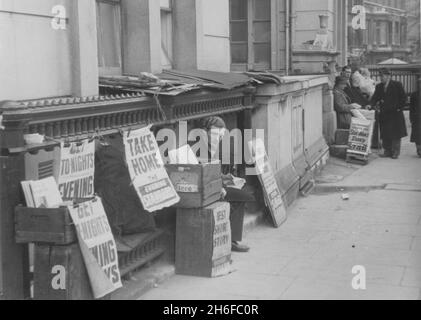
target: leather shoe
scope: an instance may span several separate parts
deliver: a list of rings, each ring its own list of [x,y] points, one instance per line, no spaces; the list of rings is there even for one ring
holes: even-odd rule
[[[397,155],[392,155],[392,157],[391,158],[395,160],[396,160],[400,157]]]
[[[235,252],[239,252],[244,253],[249,251],[251,249],[248,246],[239,244],[238,242],[232,242],[232,251]]]
[[[388,158],[392,157],[392,155],[388,153],[385,152],[384,154],[380,154],[379,157],[382,158]]]

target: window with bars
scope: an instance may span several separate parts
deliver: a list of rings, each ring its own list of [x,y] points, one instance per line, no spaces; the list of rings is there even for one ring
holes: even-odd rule
[[[121,5],[120,0],[96,0],[97,8],[97,21],[98,43],[98,58],[100,75],[122,75],[122,56],[121,33]]]
[[[231,52],[231,67],[233,71],[258,70],[267,70],[271,68],[271,0],[230,0],[230,30]]]

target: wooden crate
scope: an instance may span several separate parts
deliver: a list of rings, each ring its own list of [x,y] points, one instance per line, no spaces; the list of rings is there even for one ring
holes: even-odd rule
[[[35,244],[34,285],[34,300],[92,300],[94,299],[83,257],[78,244],[68,245],[70,246],[55,246]],[[65,276],[64,289],[56,286],[59,273],[65,271]]]
[[[342,129],[338,129],[335,133],[335,144],[338,145],[347,145],[349,140],[349,138],[350,130]]]
[[[230,207],[229,203],[223,202],[217,202],[205,208],[199,209],[177,209],[176,236],[176,274],[205,277],[214,277],[223,275],[230,272],[231,262],[231,230],[229,217],[230,213]]]
[[[193,165],[166,165],[167,172],[176,190],[180,197],[180,202],[175,205],[176,208],[202,208],[221,199],[222,182],[221,169],[221,163],[205,163],[207,164]]]
[[[346,158],[346,162],[351,163],[362,165],[367,165],[369,161],[369,156],[367,155],[360,155],[352,153],[347,153]]]
[[[44,243],[60,245],[65,245],[77,242],[77,238],[76,231],[69,212],[66,207],[52,209],[48,208],[29,208],[20,206],[15,208],[15,238],[17,243]]]

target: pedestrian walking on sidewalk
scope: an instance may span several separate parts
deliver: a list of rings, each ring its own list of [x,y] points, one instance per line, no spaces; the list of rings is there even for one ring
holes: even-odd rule
[[[421,157],[421,107],[419,99],[419,94],[420,93],[416,92],[411,95],[410,106],[410,121],[412,126],[411,141],[412,142],[416,144],[417,152],[418,156]]]
[[[397,81],[391,80],[391,71],[385,67],[380,70],[381,79],[381,83],[376,86],[376,89],[371,101],[371,106],[376,107],[379,113],[379,119],[380,133],[383,143],[384,153],[381,157],[390,157],[393,159],[398,159],[401,151],[401,139],[408,135],[403,112],[406,102],[406,94],[402,84]]]

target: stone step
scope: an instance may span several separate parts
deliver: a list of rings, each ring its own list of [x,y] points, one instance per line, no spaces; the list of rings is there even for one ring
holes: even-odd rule
[[[349,140],[349,130],[339,129],[335,132],[335,144],[338,145],[347,145]]]
[[[175,275],[175,267],[173,263],[161,257],[156,261],[137,271],[130,274],[130,279],[122,279],[123,287],[111,294],[111,300],[139,300],[144,294],[168,280]]]
[[[333,145],[331,146],[330,147],[330,155],[333,157],[344,159],[346,159],[348,145]]]

